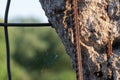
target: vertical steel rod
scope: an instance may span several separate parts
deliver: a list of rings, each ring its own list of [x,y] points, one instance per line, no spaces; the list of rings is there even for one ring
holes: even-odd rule
[[[8,76],[8,80],[12,80],[11,74],[10,63],[10,51],[9,42],[8,29],[6,24],[4,27],[5,38],[6,44],[6,49],[7,63],[7,68]],[[10,4],[11,0],[7,0],[6,10],[5,10],[4,23],[7,24],[8,22],[8,16]]]

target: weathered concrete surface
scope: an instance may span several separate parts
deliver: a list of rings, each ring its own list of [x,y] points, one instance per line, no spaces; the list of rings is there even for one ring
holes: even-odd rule
[[[120,4],[119,0],[78,0],[79,14],[78,21],[79,19],[80,33],[80,38],[81,46],[82,58],[83,68],[84,80],[120,80],[120,12],[119,10]],[[65,3],[66,0],[40,0],[40,1],[45,12],[53,26],[56,30],[63,43],[65,46],[67,52],[70,56],[74,66],[76,65],[75,60],[75,56],[73,52],[74,48],[74,47],[72,44],[70,35],[71,34],[66,31],[65,31],[63,23],[62,24],[64,13],[65,8],[66,10]],[[110,40],[111,41],[112,47],[112,56],[111,54],[108,58],[107,54],[108,52],[106,46],[107,48],[107,44]],[[72,19],[70,19],[69,18],[68,23],[69,24],[73,23],[70,20]],[[70,15],[69,13],[68,16]]]

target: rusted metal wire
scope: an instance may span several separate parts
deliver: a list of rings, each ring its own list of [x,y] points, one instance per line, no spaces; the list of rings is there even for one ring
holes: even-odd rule
[[[34,27],[32,26],[37,27],[48,27],[52,25],[49,23],[0,23],[0,27],[6,26],[11,27]]]
[[[4,25],[5,38],[6,42],[6,46],[7,60],[7,68],[8,76],[8,80],[12,80],[11,74],[10,63],[10,50],[9,43],[8,30],[7,25]],[[10,4],[11,0],[7,0],[7,3],[5,12],[4,23],[7,24],[8,22],[8,16]]]

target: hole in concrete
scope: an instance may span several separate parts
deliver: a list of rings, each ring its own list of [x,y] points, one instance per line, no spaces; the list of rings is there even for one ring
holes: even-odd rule
[[[98,77],[102,77],[103,76],[103,72],[101,71],[97,72],[94,72],[94,75]]]
[[[114,49],[119,49],[120,47],[120,37],[116,38],[113,42],[112,47]]]

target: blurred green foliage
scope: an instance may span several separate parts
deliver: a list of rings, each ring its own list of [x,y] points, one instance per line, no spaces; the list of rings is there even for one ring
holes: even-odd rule
[[[62,43],[56,33],[55,30],[49,27],[50,28],[45,28],[41,27],[37,28],[22,28],[19,27],[15,28],[9,28],[10,49],[11,51],[11,67],[13,80],[75,80],[75,74],[73,69],[71,63],[69,56],[65,53],[64,47]],[[6,60],[6,54],[4,34],[4,29],[2,28],[0,28],[0,80],[7,80]],[[31,18],[29,19],[23,19],[25,20],[19,19],[15,19],[15,21],[17,20],[23,22],[27,22],[31,21],[32,22],[36,22],[37,20]],[[2,20],[0,21],[1,23],[2,21]]]

